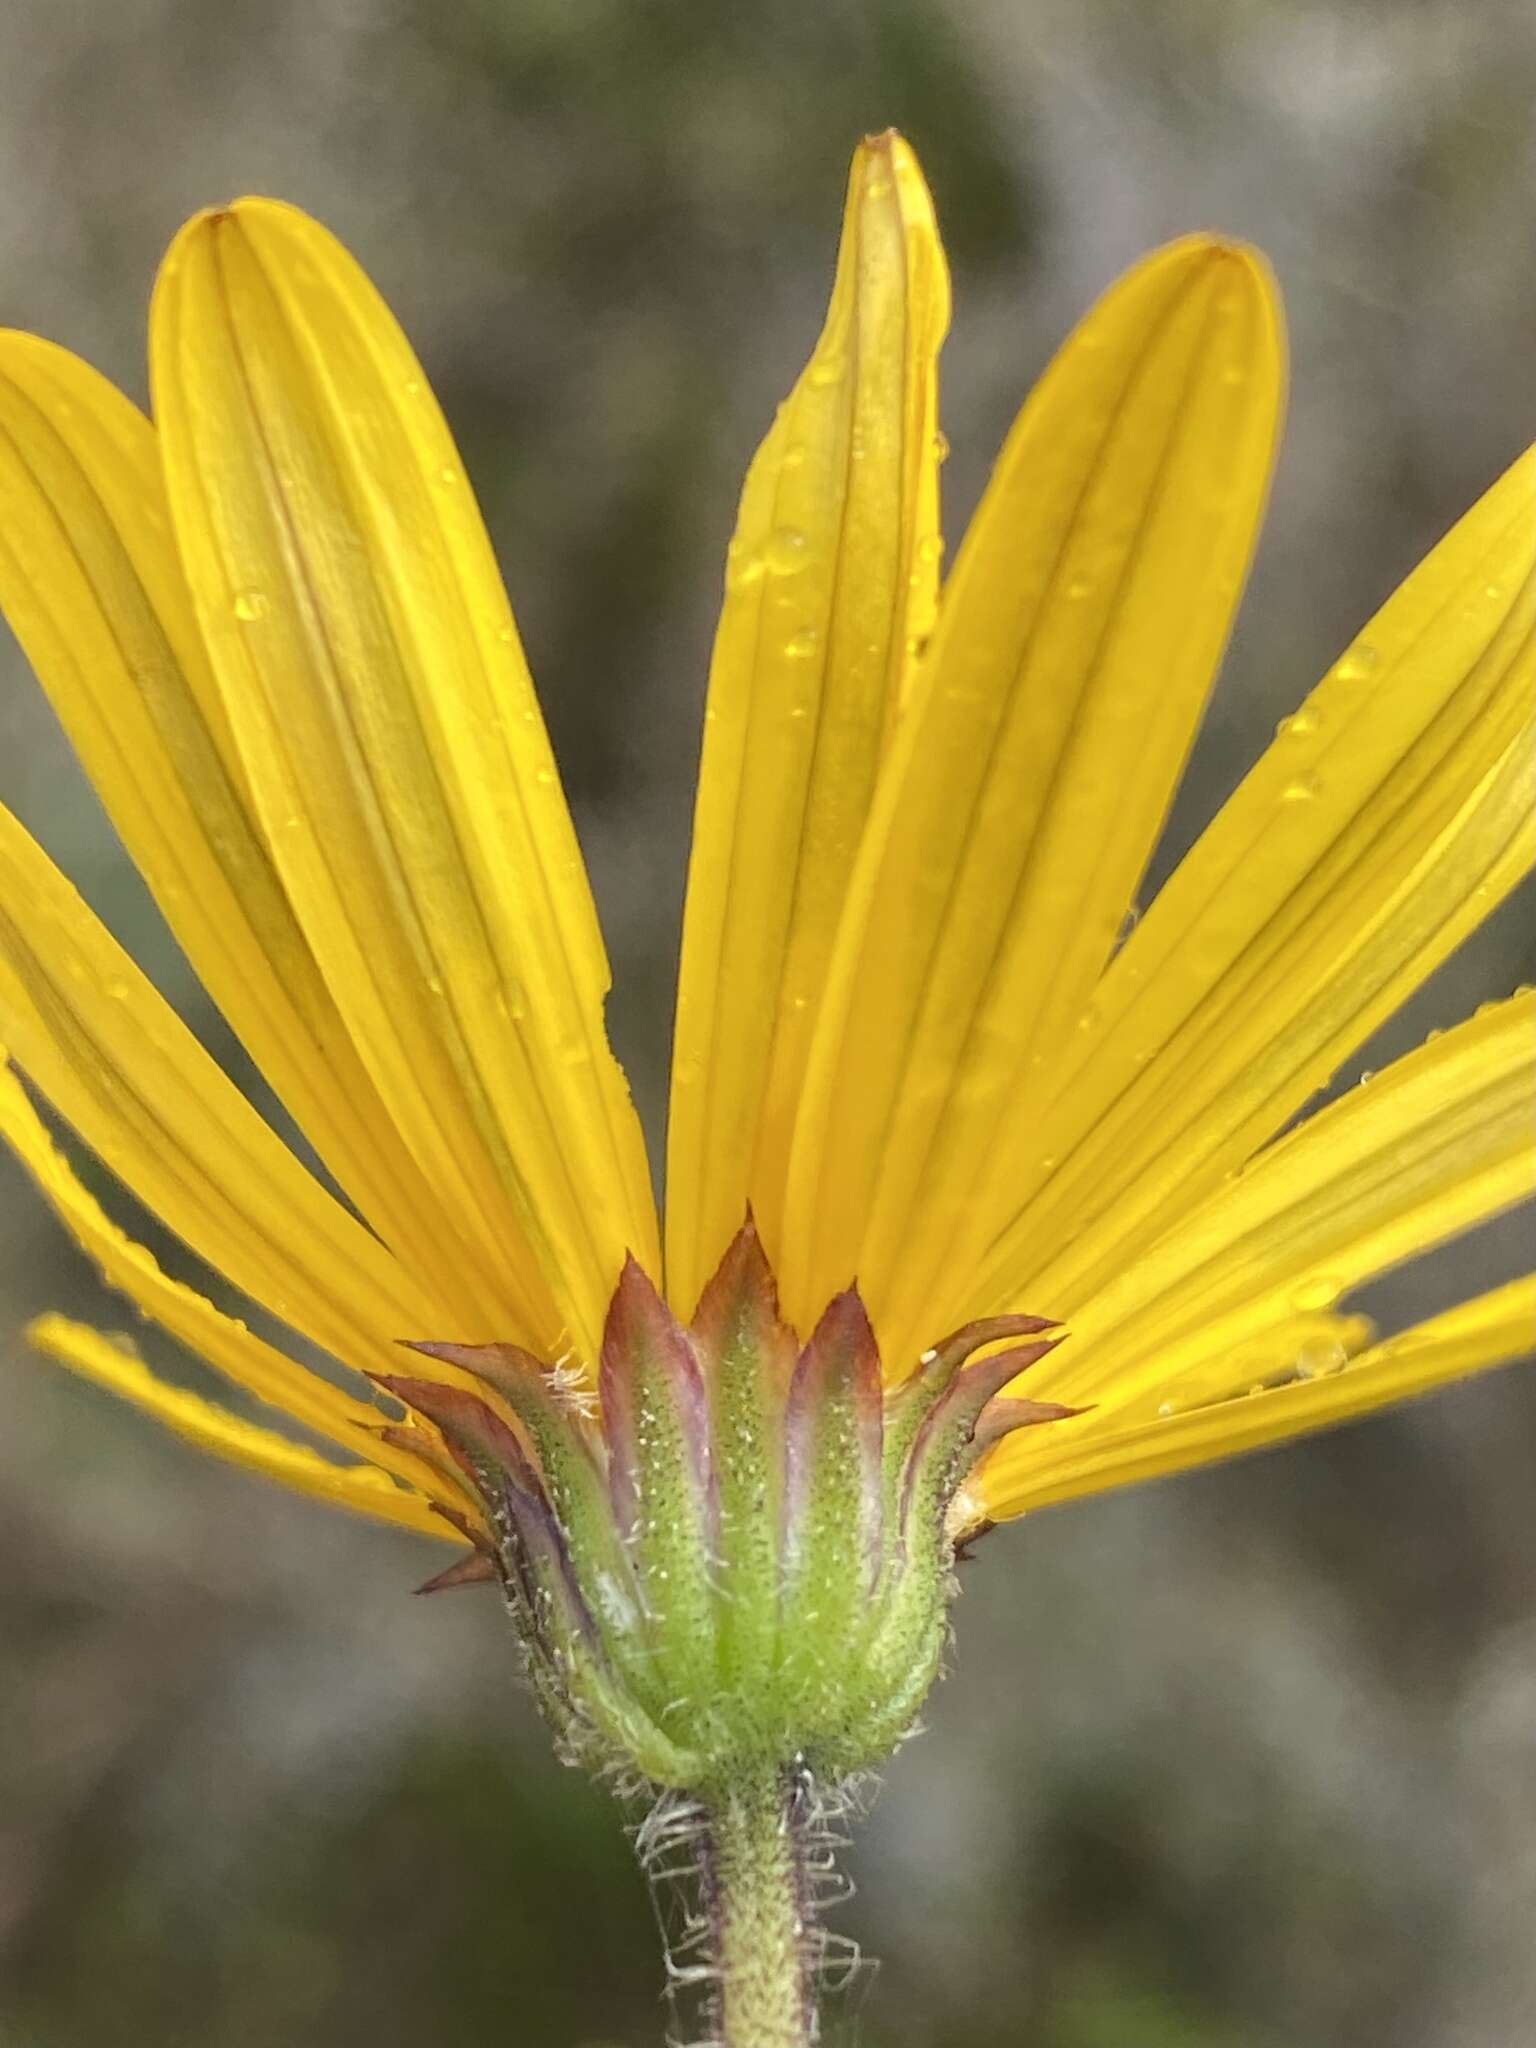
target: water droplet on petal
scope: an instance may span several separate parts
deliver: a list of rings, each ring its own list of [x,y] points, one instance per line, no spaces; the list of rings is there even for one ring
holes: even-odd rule
[[[252,623],[266,616],[270,608],[269,601],[264,592],[254,588],[238,591],[233,600],[233,610],[236,618],[245,623]]]
[[[1305,802],[1315,799],[1320,792],[1320,784],[1317,776],[1305,775],[1294,779],[1282,789],[1282,801],[1289,803]]]
[[[942,557],[945,545],[943,538],[936,534],[929,534],[923,538],[918,547],[918,556],[921,561],[930,565],[938,563]]]
[[[807,543],[805,533],[788,526],[775,529],[768,538],[763,551],[764,565],[775,574],[788,575],[805,567]]]
[[[1303,706],[1295,713],[1279,721],[1276,728],[1276,737],[1281,738],[1297,739],[1307,737],[1316,732],[1319,722],[1317,712],[1309,706]]]
[[[795,633],[785,644],[785,655],[794,660],[806,660],[815,654],[820,643],[820,636],[814,628],[807,627]]]
[[[935,461],[941,464],[946,461],[950,453],[951,445],[947,435],[940,429],[934,434],[932,442],[932,450]]]
[[[1378,666],[1380,661],[1379,651],[1369,644],[1361,642],[1348,650],[1335,666],[1334,675],[1342,682],[1362,680]]]
[[[1325,1337],[1309,1340],[1303,1344],[1296,1356],[1295,1371],[1299,1378],[1307,1380],[1334,1375],[1343,1370],[1348,1361],[1343,1345],[1335,1339]]]
[[[1069,601],[1081,601],[1091,594],[1093,587],[1091,579],[1079,575],[1069,582],[1066,589],[1066,595]]]

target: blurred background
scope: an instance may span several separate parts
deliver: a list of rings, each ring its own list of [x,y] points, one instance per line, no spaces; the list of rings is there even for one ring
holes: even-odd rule
[[[1295,398],[1266,546],[1159,873],[1390,586],[1535,432],[1536,15],[1523,0],[822,0],[740,9],[684,0],[13,0],[0,11],[0,319],[70,343],[143,396],[143,313],[156,257],[189,210],[248,188],[287,195],[329,220],[367,263],[410,329],[460,436],[506,567],[594,870],[617,976],[614,1030],[657,1130],[692,777],[722,555],[746,458],[815,335],[852,143],[895,121],[923,153],[953,256],[958,318],[944,362],[952,544],[1020,396],[1085,302],[1149,243],[1203,225],[1257,239],[1280,271],[1292,320]],[[955,1670],[895,1766],[852,1859],[860,1894],[838,1923],[885,1959],[843,2008],[835,2038],[876,2048],[1262,2048],[1285,2043],[1504,2048],[1536,2037],[1536,1378],[1519,1367],[1346,1432],[1192,1480],[1055,1511],[989,1539],[965,1575]],[[439,1554],[218,1469],[25,1352],[17,1333],[43,1307],[128,1323],[8,1159],[0,1164],[0,2036],[12,2048],[469,2048],[648,2048],[661,2034],[651,1913],[606,1799],[552,1763],[491,1596],[408,1597]],[[0,642],[0,791],[239,1074],[244,1072],[117,850],[13,644]],[[1363,1066],[1536,972],[1527,896],[1442,971]],[[1509,1222],[1380,1287],[1368,1306],[1396,1324],[1515,1270],[1521,1236]]]

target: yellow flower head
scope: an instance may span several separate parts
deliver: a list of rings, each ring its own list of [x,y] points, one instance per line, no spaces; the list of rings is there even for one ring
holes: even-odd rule
[[[1026,404],[942,585],[936,363],[950,308],[944,259],[916,158],[889,135],[858,150],[826,328],[748,472],[711,675],[681,964],[663,1248],[639,1126],[602,1023],[609,973],[588,884],[507,600],[457,451],[406,340],[352,259],[303,213],[262,198],[193,219],[165,259],[151,313],[154,425],[80,360],[25,334],[0,337],[0,599],[130,852],[199,976],[347,1200],[332,1194],[242,1097],[14,818],[0,824],[0,1126],[110,1283],[190,1349],[351,1460],[344,1464],[160,1383],[122,1346],[56,1316],[35,1326],[36,1343],[206,1446],[326,1498],[438,1535],[485,1540],[485,1503],[424,1406],[391,1422],[363,1380],[344,1392],[162,1272],[84,1190],[48,1136],[18,1072],[188,1247],[294,1335],[360,1375],[398,1373],[400,1337],[521,1348],[579,1405],[595,1393],[605,1320],[628,1254],[687,1319],[750,1209],[800,1339],[855,1278],[888,1384],[971,1319],[1046,1315],[1067,1330],[1024,1383],[1048,1427],[988,1411],[950,1535],[1053,1501],[1202,1462],[1350,1416],[1532,1347],[1536,1281],[1522,1279],[1385,1342],[1339,1305],[1359,1283],[1531,1194],[1536,998],[1487,1007],[1289,1132],[1305,1103],[1526,872],[1536,851],[1536,450],[1499,479],[1340,656],[1120,943],[1230,631],[1267,489],[1284,385],[1279,309],[1267,267],[1246,248],[1195,236],[1144,259],[1087,314]],[[424,1384],[484,1395],[474,1371],[436,1355]]]

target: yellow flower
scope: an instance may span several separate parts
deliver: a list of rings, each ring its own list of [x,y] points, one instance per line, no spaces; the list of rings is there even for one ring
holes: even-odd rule
[[[686,913],[667,1168],[665,1293],[686,1317],[751,1205],[801,1336],[856,1274],[892,1381],[958,1322],[1023,1311],[1061,1319],[1068,1337],[1029,1371],[1028,1394],[1082,1412],[1001,1437],[965,1481],[952,1531],[1334,1423],[1532,1348],[1536,1281],[1526,1277],[1384,1342],[1339,1303],[1363,1281],[1532,1194],[1536,997],[1492,1004],[1290,1131],[1298,1111],[1531,866],[1536,840],[1536,449],[1498,480],[1341,655],[1117,947],[1227,641],[1267,489],[1284,383],[1279,307],[1264,263],[1246,248],[1196,236],[1147,257],[1087,315],[1026,403],[942,592],[935,364],[949,314],[945,264],[916,160],[894,136],[859,150],[827,326],[747,477],[713,664]],[[358,1374],[396,1370],[401,1336],[517,1344],[590,1379],[625,1252],[660,1279],[661,1241],[638,1121],[603,1030],[609,966],[514,622],[457,452],[406,341],[357,266],[323,229],[287,205],[250,199],[191,221],[165,260],[151,314],[155,426],[81,361],[28,335],[0,339],[0,598],[120,834],[200,978],[343,1194],[339,1200],[242,1097],[13,817],[0,831],[0,1125],[107,1280],[183,1344],[352,1461],[341,1463],[157,1381],[122,1343],[49,1315],[35,1342],[204,1446],[321,1497],[441,1536],[481,1529],[481,1509],[426,1419],[389,1424],[366,1387],[343,1391],[168,1276],[107,1217],[51,1141],[18,1072],[169,1229],[291,1334]]]

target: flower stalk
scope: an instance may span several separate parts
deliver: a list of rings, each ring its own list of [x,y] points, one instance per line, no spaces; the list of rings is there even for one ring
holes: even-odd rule
[[[807,1858],[806,1824],[801,1788],[791,1773],[770,1770],[723,1786],[705,1802],[700,1876],[711,1989],[708,2006],[712,2040],[722,2048],[806,2048],[817,2039],[816,1984],[820,1954]]]

